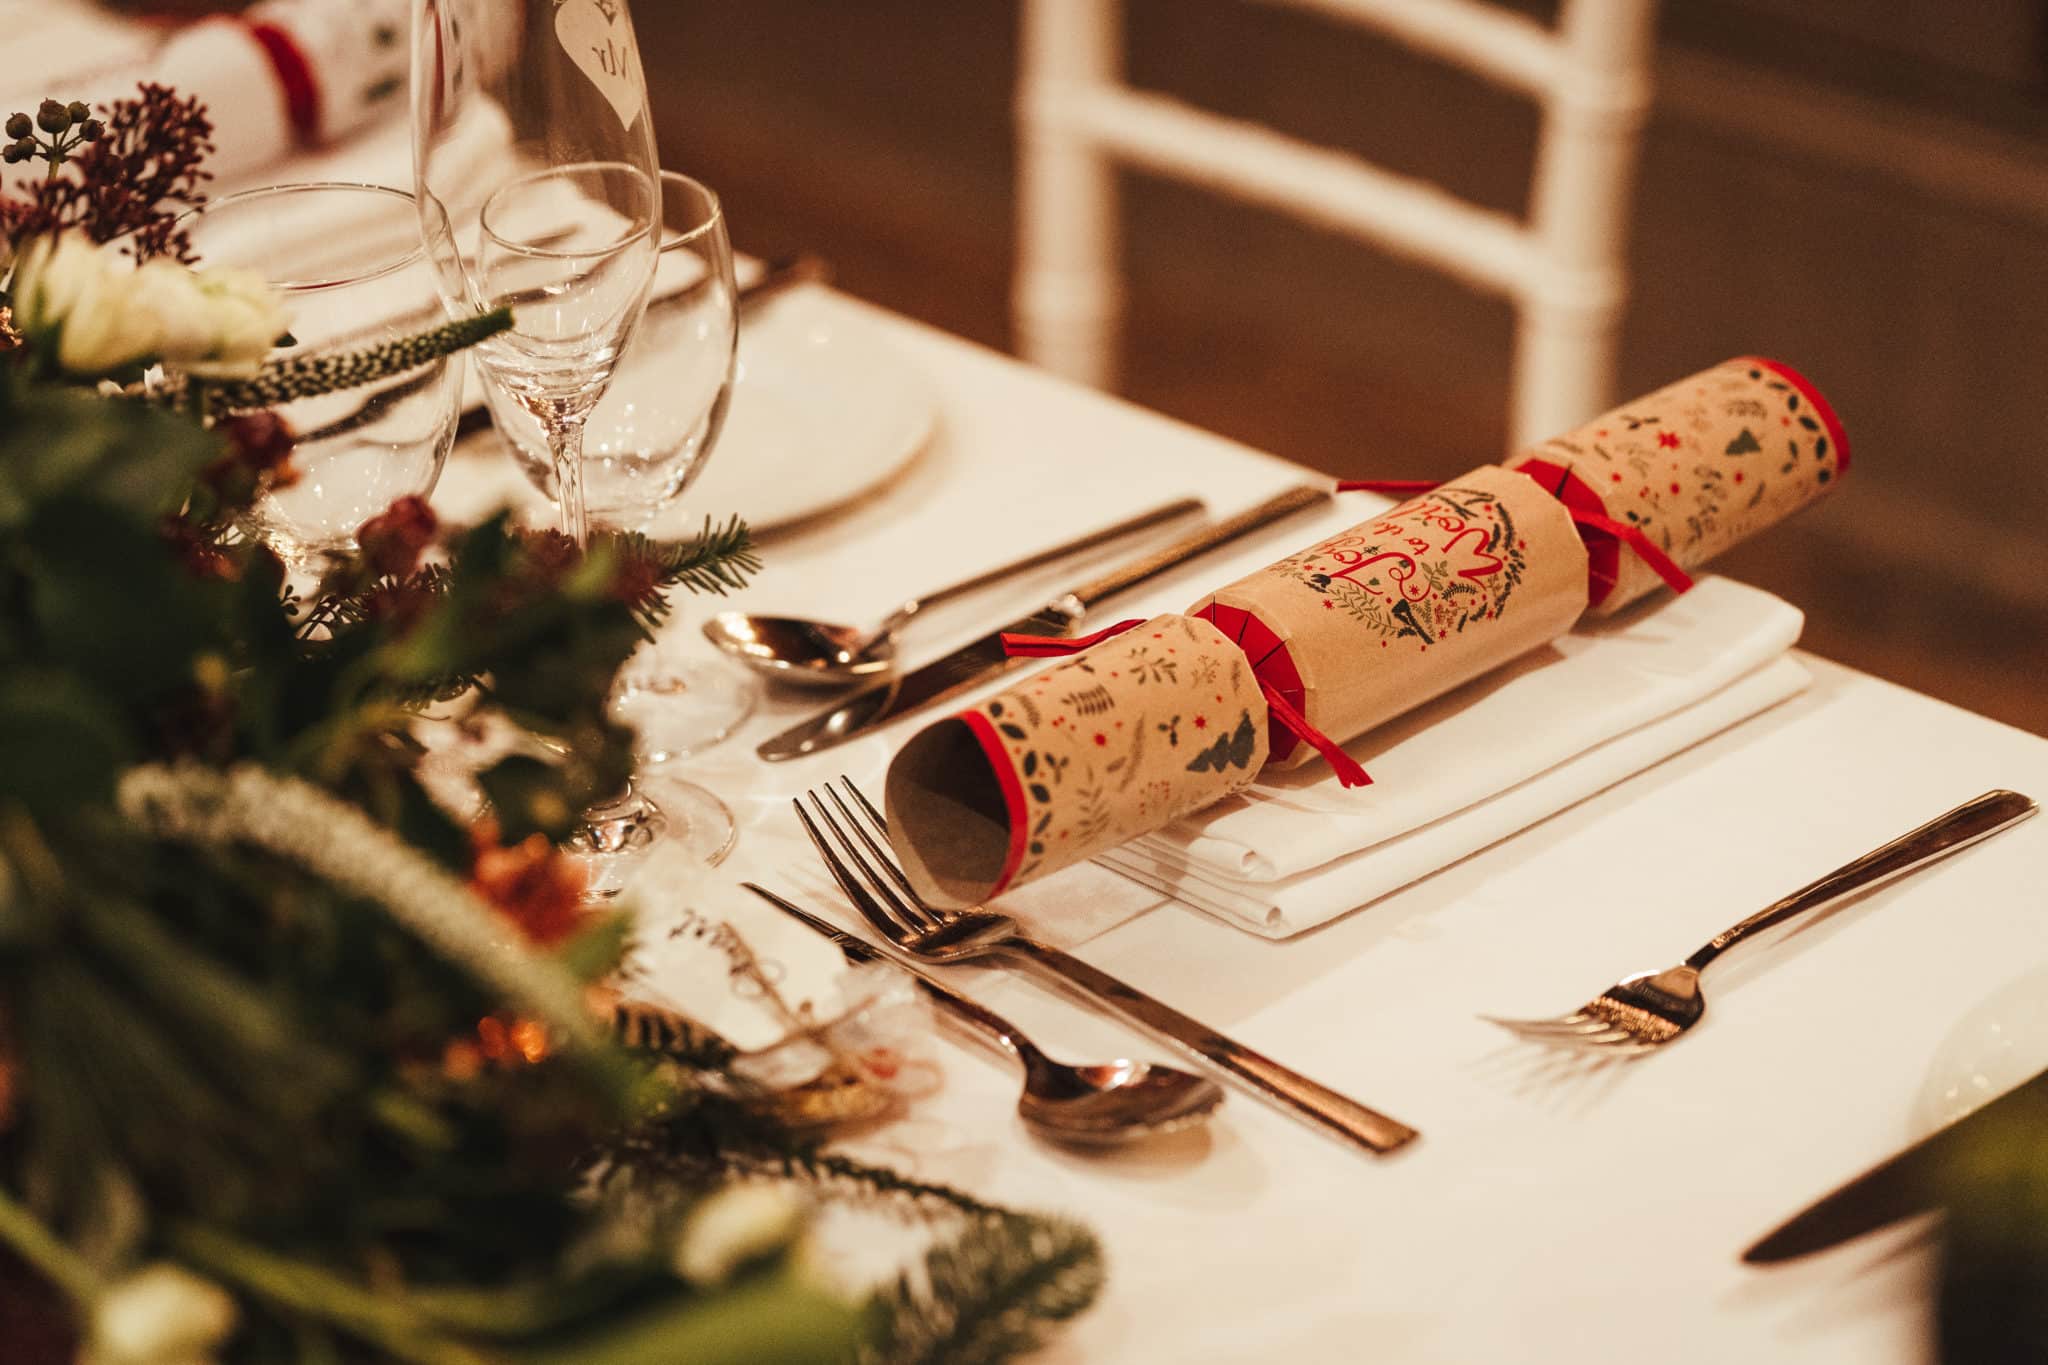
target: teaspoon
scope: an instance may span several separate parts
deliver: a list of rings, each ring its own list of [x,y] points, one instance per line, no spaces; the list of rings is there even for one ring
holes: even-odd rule
[[[1203,510],[1205,505],[1196,499],[1181,499],[904,602],[871,630],[805,618],[721,612],[703,624],[704,635],[718,648],[772,680],[810,686],[844,686],[884,673],[894,666],[897,633],[923,609],[979,589],[1014,575]]]
[[[1225,1093],[1217,1082],[1170,1066],[1119,1059],[1104,1064],[1076,1066],[1051,1059],[1012,1024],[974,1001],[896,962],[915,977],[934,1001],[1000,1044],[1024,1066],[1025,1081],[1016,1111],[1027,1128],[1045,1140],[1080,1146],[1113,1146],[1175,1132],[1205,1122],[1222,1101]],[[835,943],[853,963],[896,960],[753,882],[742,885]]]

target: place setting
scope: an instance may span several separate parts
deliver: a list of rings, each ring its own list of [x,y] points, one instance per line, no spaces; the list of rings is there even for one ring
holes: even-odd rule
[[[2048,750],[1802,651],[1801,605],[1712,569],[1851,484],[1851,429],[1819,386],[1784,360],[1735,354],[1443,478],[1376,452],[1369,480],[1309,472],[989,354],[838,291],[829,252],[755,258],[717,185],[656,145],[663,84],[624,0],[423,0],[346,17],[270,0],[245,14],[106,41],[107,66],[7,117],[0,226],[0,1332],[30,1365],[317,1360],[493,1361],[1199,1358],[1204,1307],[1148,1348],[1125,1333],[1169,1293],[1177,1246],[1222,1259],[1249,1225],[1224,1335],[1253,1333],[1259,1296],[1300,1293],[1316,1348],[1335,1295],[1455,1305],[1415,1340],[1481,1342],[1467,1284],[1510,1266],[1561,1313],[1585,1305],[1541,1279],[1633,1216],[1701,1219],[1645,1302],[1680,1289],[1754,1339],[1752,1314],[1829,1291],[1786,1266],[1945,1210],[1941,1274],[2025,1294],[2000,1239],[2022,1237],[2048,1052],[2030,925]],[[1781,1106],[1805,1152],[1776,1173],[1758,1135]],[[1524,1102],[1628,1076],[1576,1111]],[[1600,1142],[1626,1144],[1603,1194]]]

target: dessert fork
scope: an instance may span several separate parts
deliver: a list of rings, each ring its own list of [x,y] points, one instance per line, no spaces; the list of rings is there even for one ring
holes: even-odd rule
[[[793,802],[799,819],[832,875],[860,913],[889,943],[910,957],[948,965],[985,956],[1006,956],[1063,986],[1084,992],[1134,1023],[1215,1066],[1311,1123],[1378,1154],[1393,1150],[1416,1138],[1417,1131],[1287,1068],[1081,960],[1027,936],[1012,916],[985,908],[946,912],[922,901],[887,849],[884,817],[844,775],[823,793],[808,791],[809,811],[801,798]]]
[[[1547,1019],[1484,1018],[1522,1039],[1540,1043],[1638,1056],[1670,1042],[1700,1022],[1706,1007],[1699,983],[1702,971],[1728,949],[1758,933],[1862,890],[1916,870],[2027,818],[2038,808],[2032,798],[2007,790],[1992,790],[1829,873],[1723,931],[1676,967],[1627,977],[1570,1013]]]

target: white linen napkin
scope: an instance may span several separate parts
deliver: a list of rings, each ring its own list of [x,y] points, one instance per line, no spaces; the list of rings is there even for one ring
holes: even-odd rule
[[[1346,791],[1321,765],[1274,774],[1241,796],[1106,855],[1098,861],[1147,885],[1267,937],[1287,937],[1355,909],[1591,794],[1801,690],[1806,672],[1783,655],[1797,639],[1803,615],[1772,595],[1723,578],[1706,578],[1685,596],[1655,598],[1616,617],[1584,625],[1553,645],[1479,679],[1346,747],[1373,775],[1374,786]]]

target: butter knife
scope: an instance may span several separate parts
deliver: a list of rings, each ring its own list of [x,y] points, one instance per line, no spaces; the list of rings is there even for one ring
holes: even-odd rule
[[[845,697],[823,711],[762,743],[756,751],[763,760],[783,761],[821,752],[908,714],[943,701],[1029,660],[1008,657],[1001,639],[1005,633],[1052,638],[1066,637],[1091,609],[1106,600],[1238,538],[1331,498],[1328,488],[1302,484],[1213,525],[1204,527],[1058,596],[1035,611],[906,674],[890,676]]]
[[[2048,1071],[2044,1071],[1997,1099],[1964,1116],[1817,1201],[1748,1248],[1741,1259],[1750,1264],[1774,1264],[1824,1250],[1914,1215],[1937,1210],[1944,1203],[1944,1179],[1969,1150],[1999,1129],[2035,1134],[2048,1130]]]

